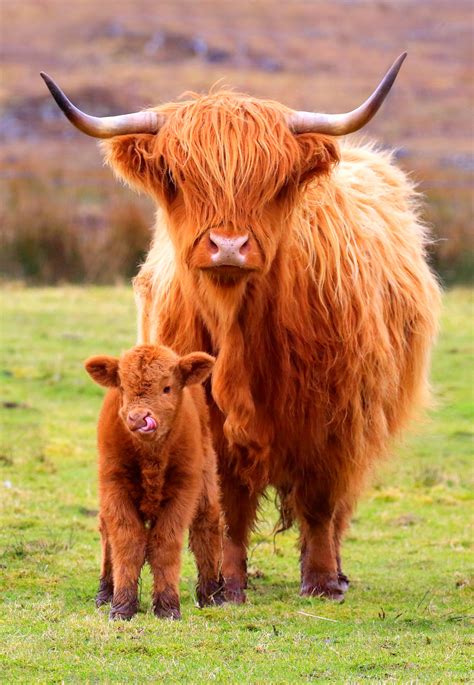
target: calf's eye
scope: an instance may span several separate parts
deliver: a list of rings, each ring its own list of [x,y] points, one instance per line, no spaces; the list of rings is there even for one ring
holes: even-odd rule
[[[171,386],[165,386],[163,389],[163,393],[167,394],[170,393],[171,389]]]

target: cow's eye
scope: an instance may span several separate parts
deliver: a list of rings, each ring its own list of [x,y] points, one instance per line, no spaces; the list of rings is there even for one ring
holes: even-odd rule
[[[168,385],[163,388],[163,393],[168,394],[169,394],[171,390],[171,386]]]

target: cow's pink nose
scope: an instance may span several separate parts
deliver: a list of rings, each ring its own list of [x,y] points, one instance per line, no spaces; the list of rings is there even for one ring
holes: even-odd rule
[[[233,235],[223,235],[211,230],[209,234],[209,246],[213,265],[218,266],[244,266],[246,262],[246,257],[249,247],[249,238],[248,234],[235,236]]]

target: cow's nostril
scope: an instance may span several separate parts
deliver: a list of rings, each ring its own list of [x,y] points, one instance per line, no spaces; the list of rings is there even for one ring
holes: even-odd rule
[[[219,247],[217,243],[215,242],[214,241],[210,235],[209,238],[209,244],[210,252],[214,254],[218,253],[219,251]]]
[[[250,245],[248,235],[245,239],[245,242],[242,243],[239,249],[239,252],[243,255],[247,253],[250,248]]]

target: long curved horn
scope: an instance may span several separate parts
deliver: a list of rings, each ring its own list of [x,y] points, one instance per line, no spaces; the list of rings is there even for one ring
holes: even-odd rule
[[[359,130],[371,120],[382,104],[389,92],[408,53],[403,52],[395,61],[371,96],[361,105],[356,109],[347,113],[335,114],[313,113],[301,111],[295,113],[289,118],[288,123],[293,132],[297,133],[314,132],[337,136],[348,134]]]
[[[115,136],[136,133],[157,133],[166,119],[153,111],[145,111],[116,116],[96,117],[86,114],[73,105],[55,82],[46,73],[42,72],[40,74],[60,109],[74,126],[88,135],[98,138],[109,138]]]

